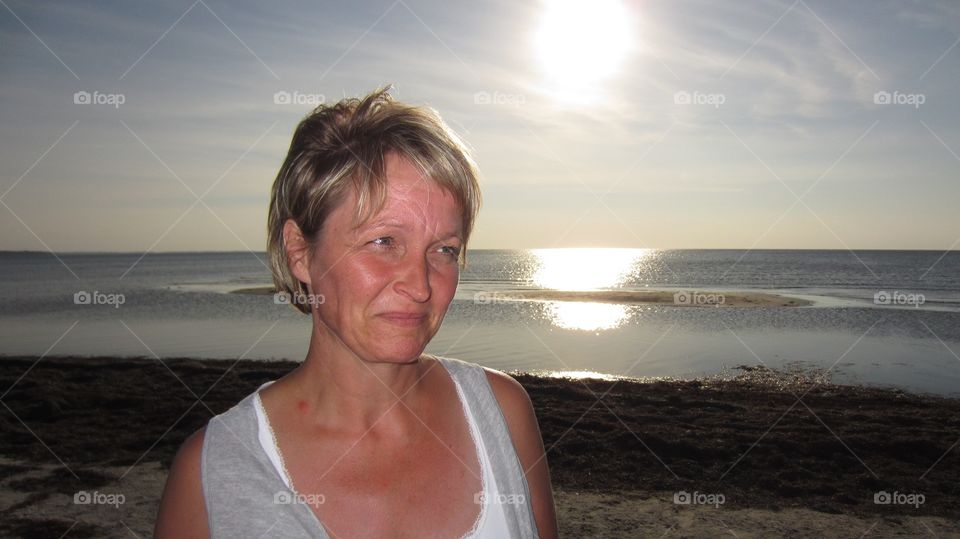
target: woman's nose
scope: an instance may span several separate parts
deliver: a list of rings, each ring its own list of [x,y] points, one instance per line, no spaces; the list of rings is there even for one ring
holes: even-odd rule
[[[402,264],[401,270],[396,283],[396,288],[398,292],[409,297],[419,303],[427,302],[431,295],[431,290],[429,282],[429,268],[426,256],[409,255],[404,257]]]

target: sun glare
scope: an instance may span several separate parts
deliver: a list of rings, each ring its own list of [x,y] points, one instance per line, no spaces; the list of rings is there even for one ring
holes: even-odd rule
[[[548,289],[574,291],[615,287],[621,284],[636,263],[651,255],[652,251],[647,249],[593,248],[555,248],[531,250],[536,258],[536,268],[530,280],[537,286]]]
[[[548,78],[548,91],[561,100],[579,102],[591,102],[599,96],[602,83],[617,72],[630,44],[630,20],[628,11],[619,0],[594,0],[590,2],[575,0],[547,0],[540,27],[536,35],[537,56]]]
[[[626,306],[613,304],[581,302],[551,302],[548,306],[548,314],[553,324],[563,329],[591,331],[597,331],[614,329],[620,327],[627,319],[629,314]]]
[[[531,277],[532,284],[542,288],[563,291],[582,291],[616,287],[621,285],[638,263],[652,256],[654,251],[647,249],[597,248],[551,248],[531,251],[536,258],[535,270]],[[620,326],[627,320],[629,314],[626,306],[606,303],[557,301],[548,303],[547,314],[555,326],[565,329],[595,331],[614,329]]]

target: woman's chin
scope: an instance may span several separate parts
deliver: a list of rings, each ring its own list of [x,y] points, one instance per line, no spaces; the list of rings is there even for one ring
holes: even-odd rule
[[[396,363],[409,363],[416,362],[425,349],[433,335],[433,332],[426,332],[421,329],[416,331],[381,331],[378,336],[367,341],[377,343],[368,349],[371,356],[385,362]]]
[[[374,353],[370,355],[374,361],[380,363],[406,364],[418,362],[427,344],[419,340],[415,342],[398,342],[391,346],[385,346],[379,349],[373,351]]]

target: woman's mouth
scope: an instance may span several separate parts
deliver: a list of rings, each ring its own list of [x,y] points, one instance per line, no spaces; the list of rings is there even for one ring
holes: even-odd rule
[[[392,311],[379,314],[379,317],[392,324],[403,327],[415,327],[420,325],[426,320],[427,316],[425,313],[398,311]]]

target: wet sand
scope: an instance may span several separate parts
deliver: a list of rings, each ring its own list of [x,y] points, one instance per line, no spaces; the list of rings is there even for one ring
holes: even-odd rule
[[[809,300],[788,297],[775,294],[758,292],[676,291],[631,291],[609,290],[586,291],[528,290],[518,290],[509,292],[488,294],[491,299],[499,301],[520,301],[531,300],[611,303],[629,305],[649,304],[656,305],[670,305],[682,307],[795,307],[811,305]],[[479,301],[486,299],[481,295]]]
[[[896,390],[834,385],[809,373],[776,373],[762,369],[743,369],[724,379],[688,381],[570,380],[515,374],[531,395],[541,426],[555,489],[561,530],[564,536],[765,537],[772,536],[817,537],[960,536],[960,400],[911,394]],[[216,413],[222,412],[267,380],[276,379],[296,365],[290,362],[173,360],[29,357],[0,359],[0,500],[0,536],[57,537],[149,536],[167,468],[179,444]],[[82,492],[124,496],[121,505],[77,504],[74,496]]]

